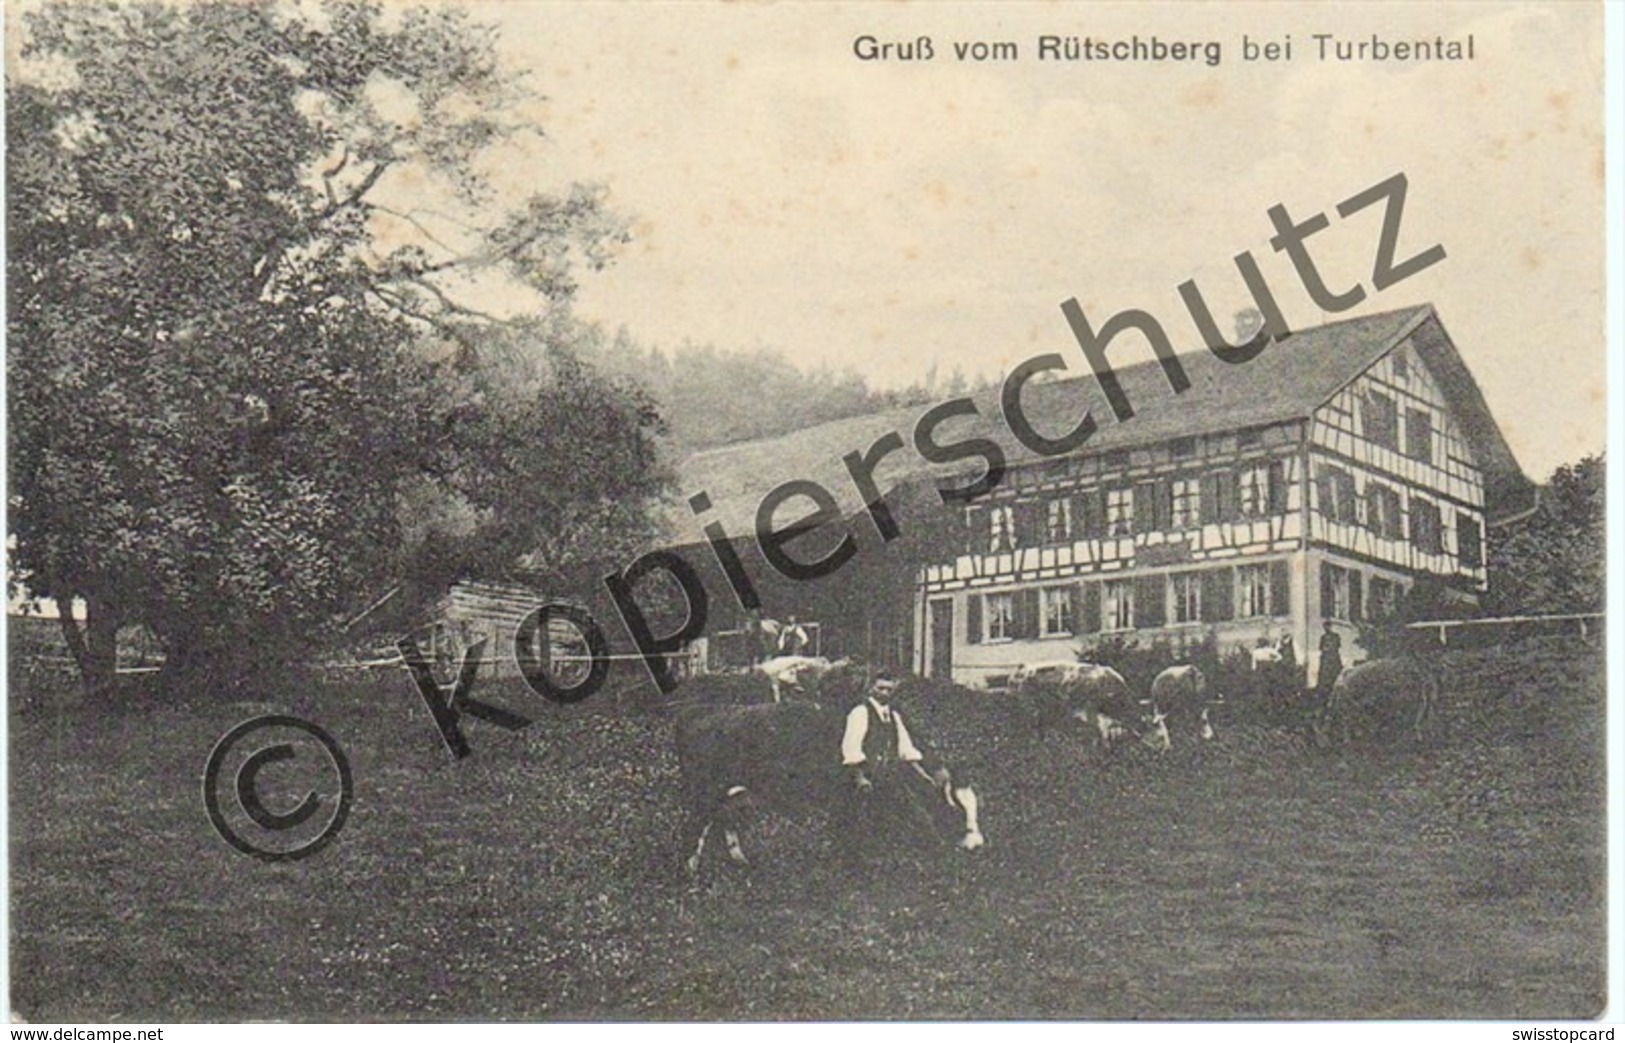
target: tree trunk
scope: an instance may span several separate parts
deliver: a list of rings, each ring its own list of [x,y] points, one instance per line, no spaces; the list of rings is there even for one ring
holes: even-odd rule
[[[116,642],[119,620],[106,606],[91,599],[86,599],[86,617],[83,626],[72,615],[72,597],[60,605],[59,623],[66,643],[79,671],[83,693],[87,699],[104,697],[114,690],[116,683]]]

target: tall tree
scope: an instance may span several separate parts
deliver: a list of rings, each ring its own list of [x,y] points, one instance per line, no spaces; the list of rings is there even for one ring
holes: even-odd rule
[[[528,297],[532,336],[563,332],[577,269],[602,265],[625,232],[589,187],[503,205],[484,172],[489,154],[529,134],[523,85],[498,65],[494,35],[457,10],[387,12],[373,2],[314,5],[47,3],[24,15],[25,44],[7,79],[11,579],[35,595],[87,603],[87,621],[62,624],[89,689],[111,681],[113,636],[121,623],[148,623],[163,640],[171,672],[241,665],[309,634],[400,558],[400,495],[413,481],[445,484],[450,453],[470,489],[487,473],[511,474],[521,448],[570,455],[604,434],[548,402],[611,387],[554,350],[553,383],[532,382],[532,400],[470,395],[490,340],[514,340],[503,319],[477,305],[474,291],[495,278]],[[655,423],[637,399],[594,414],[632,445]],[[504,547],[544,542],[570,516],[568,509],[518,522]],[[514,529],[515,497],[486,496],[484,532]],[[523,448],[493,437],[499,405],[528,442]],[[599,502],[581,482],[562,495],[571,510]],[[417,348],[429,339],[450,349],[429,355]],[[620,488],[643,494],[653,486],[635,479]]]
[[[1559,466],[1539,490],[1537,510],[1492,541],[1487,567],[1490,581],[1488,608],[1497,615],[1602,611],[1606,598],[1605,462],[1603,456],[1589,456],[1574,464]]]

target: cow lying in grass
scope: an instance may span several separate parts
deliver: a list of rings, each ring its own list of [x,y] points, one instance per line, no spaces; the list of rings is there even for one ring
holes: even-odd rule
[[[803,701],[740,707],[693,707],[678,714],[676,739],[686,817],[684,847],[688,872],[697,875],[712,830],[721,830],[729,857],[739,865],[748,862],[740,841],[744,820],[750,810],[768,810],[797,819],[827,817],[836,828],[835,842],[849,856],[877,840],[904,846],[950,839],[967,851],[985,844],[978,822],[978,801],[974,790],[955,781],[946,768],[922,761],[868,765],[862,773],[842,761],[843,736],[847,731],[847,712]]]

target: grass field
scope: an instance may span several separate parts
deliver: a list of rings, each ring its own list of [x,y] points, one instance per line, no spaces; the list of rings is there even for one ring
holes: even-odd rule
[[[1601,653],[1577,642],[1533,642],[1511,649],[1453,654],[1437,738],[1426,747],[1313,751],[1294,729],[1264,723],[1237,706],[1212,747],[1104,758],[1073,735],[1036,738],[1014,726],[998,697],[957,691],[904,699],[917,731],[978,777],[989,847],[978,854],[899,855],[852,879],[814,825],[766,820],[746,839],[756,866],[748,874],[714,863],[697,886],[678,873],[676,771],[666,718],[605,700],[562,711],[525,694],[476,691],[539,718],[522,733],[468,724],[474,755],[454,763],[405,675],[300,691],[225,693],[209,708],[103,713],[42,700],[10,719],[12,1012],[31,1021],[666,1019],[885,1019],[1566,1018],[1594,1016],[1605,1004],[1604,699]],[[329,729],[350,756],[356,804],[339,839],[307,861],[272,865],[235,853],[210,828],[199,785],[213,743],[232,726],[261,712],[297,713]]]

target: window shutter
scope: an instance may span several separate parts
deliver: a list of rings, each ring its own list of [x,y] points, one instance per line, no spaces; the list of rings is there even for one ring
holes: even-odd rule
[[[965,552],[972,555],[986,553],[989,543],[989,521],[987,507],[970,507],[966,513]]]
[[[1270,461],[1268,468],[1268,501],[1270,513],[1278,515],[1283,514],[1287,511],[1288,491],[1283,460]]]
[[[1277,560],[1270,564],[1270,614],[1276,616],[1289,615],[1290,593],[1290,584],[1289,563],[1284,560]]]
[[[1032,509],[1033,503],[1023,501],[1012,504],[1013,541],[1015,548],[1023,548],[1032,546],[1037,542],[1033,538]]]
[[[1350,570],[1349,577],[1349,583],[1350,621],[1357,622],[1362,619],[1362,573],[1356,570]]]
[[[1156,628],[1164,625],[1166,614],[1166,581],[1163,575],[1139,577],[1135,580],[1134,595],[1135,628]]]
[[[1080,608],[1079,624],[1083,632],[1090,633],[1098,632],[1101,627],[1101,591],[1099,582],[1086,582],[1079,585],[1081,596],[1079,600]]]
[[[1162,480],[1154,484],[1154,502],[1155,506],[1154,525],[1156,531],[1164,531],[1172,528],[1172,480]]]
[[[1242,472],[1222,473],[1219,485],[1220,501],[1218,511],[1220,522],[1234,522],[1240,519],[1240,484],[1242,480]]]
[[[1156,527],[1155,514],[1156,493],[1157,489],[1156,483],[1144,483],[1134,487],[1133,496],[1133,530],[1137,533],[1151,532]]]
[[[1039,592],[1036,588],[1016,591],[1014,598],[1014,634],[1019,639],[1036,639],[1039,635],[1040,620],[1039,615]]]
[[[1088,539],[1100,536],[1103,526],[1099,525],[1095,514],[1098,491],[1092,490],[1073,496],[1073,509],[1074,533]]]
[[[1234,570],[1230,566],[1204,571],[1202,582],[1202,620],[1206,622],[1216,622],[1230,620],[1234,614]]]
[[[1356,522],[1356,490],[1352,476],[1340,471],[1337,475],[1338,515],[1341,521],[1351,524]]]
[[[1323,619],[1330,618],[1334,603],[1334,596],[1332,576],[1332,570],[1334,566],[1323,562],[1320,567],[1320,614]]]
[[[966,623],[967,629],[966,638],[967,644],[980,644],[983,639],[983,595],[972,593],[966,599]]]
[[[1200,506],[1200,520],[1203,525],[1212,524],[1220,521],[1220,489],[1229,475],[1224,472],[1204,474],[1200,480],[1199,488]]]
[[[1465,513],[1459,511],[1457,515],[1458,541],[1458,551],[1463,564],[1470,567],[1477,567],[1483,563],[1483,551],[1481,529],[1476,519]]]
[[[1398,492],[1391,490],[1387,493],[1387,511],[1385,536],[1396,539],[1404,539],[1404,528],[1402,514],[1402,503]]]

